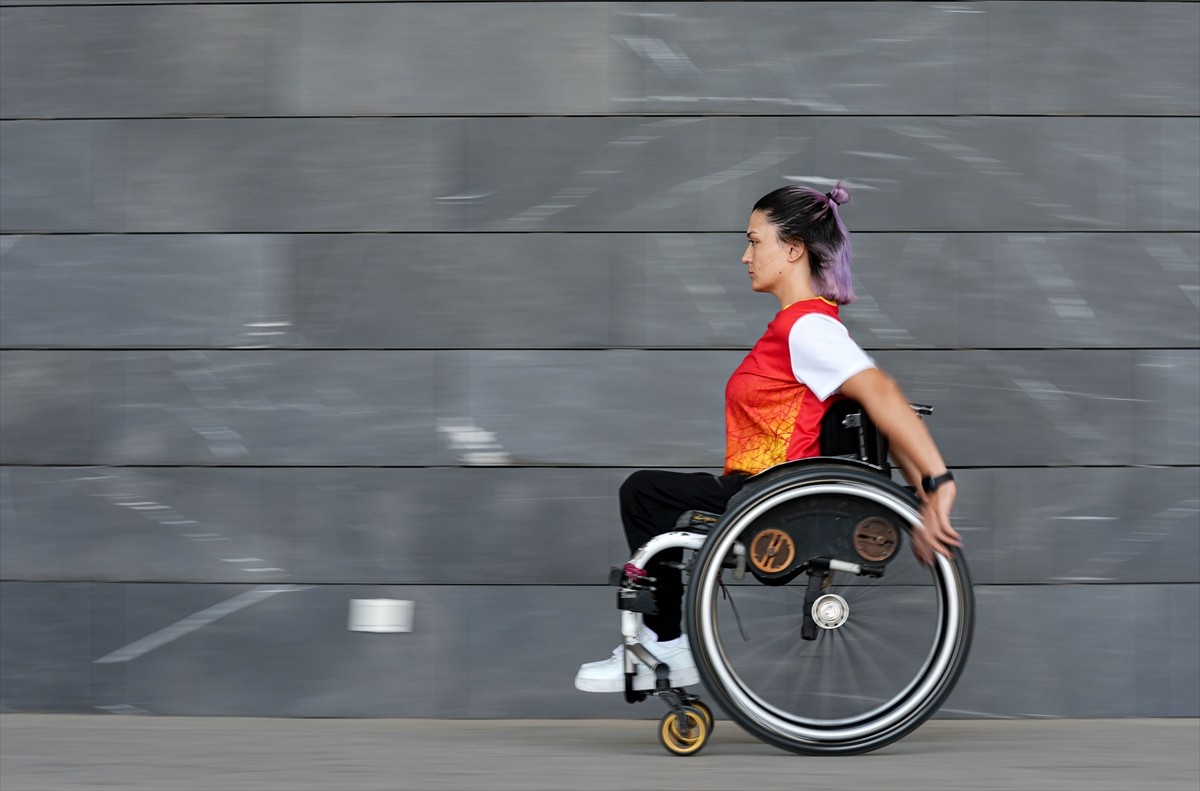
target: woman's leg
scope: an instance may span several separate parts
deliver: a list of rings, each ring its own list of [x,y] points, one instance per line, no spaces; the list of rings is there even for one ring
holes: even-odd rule
[[[671,531],[681,513],[692,509],[723,513],[729,500],[742,486],[744,476],[716,476],[706,473],[686,473],[650,470],[634,472],[620,488],[620,508],[623,526],[631,554],[652,537]],[[680,570],[664,565],[682,560],[682,549],[673,549],[658,554],[646,571],[655,578],[657,615],[644,615],[644,624],[656,632],[659,641],[665,642],[681,635],[682,600],[682,576]]]

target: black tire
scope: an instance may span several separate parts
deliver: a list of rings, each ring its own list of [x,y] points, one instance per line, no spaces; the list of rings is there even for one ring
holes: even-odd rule
[[[739,725],[765,742],[802,754],[856,754],[878,749],[912,732],[942,706],[965,666],[973,631],[974,603],[968,568],[960,552],[922,568],[905,544],[919,520],[919,502],[912,493],[880,474],[855,466],[831,463],[798,466],[743,490],[713,529],[695,559],[685,607],[686,625],[702,682],[712,696]],[[849,607],[845,624],[818,630],[815,641],[800,638],[808,575],[802,573],[786,585],[765,585],[749,576],[736,585],[721,577],[742,537],[752,535],[754,522],[770,512],[772,520],[792,509],[820,507],[822,497],[860,503],[887,515],[900,529],[901,544],[878,580],[837,571],[828,590]],[[743,625],[751,638],[747,643],[738,635]],[[839,560],[864,562],[856,557]]]

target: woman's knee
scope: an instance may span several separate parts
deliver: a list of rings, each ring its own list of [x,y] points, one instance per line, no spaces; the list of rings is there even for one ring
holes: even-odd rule
[[[619,489],[619,496],[623,502],[630,498],[653,487],[653,481],[656,475],[656,471],[650,470],[639,470],[628,476]]]

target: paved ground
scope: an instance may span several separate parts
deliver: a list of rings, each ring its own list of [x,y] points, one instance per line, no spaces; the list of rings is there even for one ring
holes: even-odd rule
[[[866,756],[827,758],[795,756],[764,745],[722,719],[702,753],[688,758],[671,757],[658,744],[653,720],[550,721],[330,720],[7,714],[0,717],[0,791],[71,791],[75,789],[119,789],[123,791],[410,791],[538,791],[693,791],[741,789],[933,791],[937,789],[1051,791],[1063,789],[1160,791],[1200,789],[1200,720],[934,720],[903,741]]]

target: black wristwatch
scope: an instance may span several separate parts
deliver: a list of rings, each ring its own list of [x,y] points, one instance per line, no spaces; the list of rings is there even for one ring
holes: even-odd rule
[[[943,474],[938,476],[926,476],[921,481],[922,488],[926,494],[933,494],[942,484],[953,481],[954,477],[952,472],[948,470]]]

